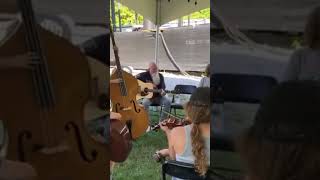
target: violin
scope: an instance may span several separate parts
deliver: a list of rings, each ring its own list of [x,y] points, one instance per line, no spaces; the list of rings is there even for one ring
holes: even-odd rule
[[[165,111],[162,112],[169,114],[171,117],[158,123],[158,124],[150,128],[152,129],[149,130],[153,131],[158,130],[160,127],[160,125],[165,126],[166,126],[170,129],[172,129],[176,127],[183,126],[191,124],[191,122],[185,119],[180,118],[173,115],[172,114]]]

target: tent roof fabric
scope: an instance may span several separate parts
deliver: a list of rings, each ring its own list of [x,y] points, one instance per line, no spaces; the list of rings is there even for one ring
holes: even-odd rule
[[[106,11],[109,9],[109,5],[108,1],[104,0],[32,0],[33,6],[36,12],[41,14],[56,15],[66,15],[71,17],[76,23],[87,24],[95,24],[106,25],[109,15]],[[1,14],[14,13],[14,15],[17,11],[17,5],[16,1],[9,0],[5,0],[0,6],[0,10]]]
[[[190,2],[187,1],[189,0],[159,0],[160,4],[160,21],[158,24],[162,25],[173,20],[200,10],[205,9],[210,7],[210,1],[208,0],[190,0]],[[154,23],[156,23],[157,1],[158,0],[117,0],[117,2],[119,2],[124,5],[137,12]],[[195,1],[197,1],[197,3],[195,6]]]
[[[228,23],[233,24],[240,29],[268,30],[273,31],[303,32],[305,24],[307,15],[311,12],[313,8],[320,5],[320,0],[267,0],[217,0],[212,2],[211,6],[213,10],[213,14],[218,13],[226,19]]]

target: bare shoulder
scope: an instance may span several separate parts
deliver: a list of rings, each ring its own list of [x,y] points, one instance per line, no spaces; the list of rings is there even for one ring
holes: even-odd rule
[[[171,136],[176,137],[174,138],[184,136],[185,130],[184,132],[184,127],[176,127],[172,129],[171,132]]]
[[[185,144],[185,132],[184,127],[176,127],[174,128],[173,128],[170,135],[171,137],[173,147],[176,154],[180,154],[183,153]]]

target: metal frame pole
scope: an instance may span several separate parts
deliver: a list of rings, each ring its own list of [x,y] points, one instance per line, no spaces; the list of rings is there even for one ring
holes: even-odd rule
[[[161,0],[157,0],[156,11],[156,37],[155,52],[155,62],[158,67],[159,62],[158,58],[159,54],[159,34],[160,20],[161,4]]]
[[[113,27],[113,31],[116,32],[116,24],[115,9],[115,2],[114,1],[116,0],[111,0],[111,14]]]
[[[122,32],[122,28],[121,19],[121,15],[120,11],[121,7],[119,1],[118,4],[118,12],[119,26],[119,31]]]

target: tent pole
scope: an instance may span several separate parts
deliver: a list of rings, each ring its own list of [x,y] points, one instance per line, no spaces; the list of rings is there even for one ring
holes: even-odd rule
[[[156,38],[155,53],[155,62],[158,67],[158,60],[159,46],[159,25],[156,25]]]
[[[114,1],[116,0],[111,0],[111,11],[112,19],[113,27],[113,31],[116,32],[116,24],[115,9],[115,2]]]
[[[119,26],[119,31],[122,32],[122,28],[121,19],[121,12],[120,11],[121,7],[119,1],[118,4],[118,12]]]
[[[158,67],[158,65],[159,61],[158,63],[159,49],[159,35],[160,19],[160,12],[161,4],[161,0],[157,0],[156,11],[156,34],[155,55],[155,62]]]

